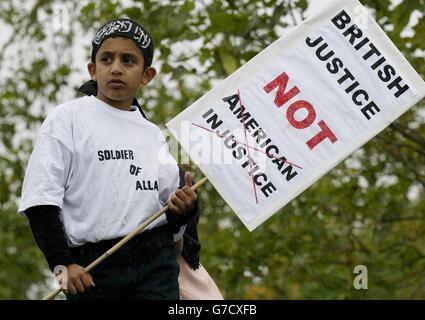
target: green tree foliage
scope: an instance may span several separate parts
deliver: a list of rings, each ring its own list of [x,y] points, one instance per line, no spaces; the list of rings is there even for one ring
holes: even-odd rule
[[[139,95],[151,119],[161,126],[267,46],[303,19],[309,3],[305,0],[228,0],[206,1],[183,0],[175,1],[125,1],[126,5],[117,0],[93,1],[62,1],[44,0],[26,1],[2,0],[0,4],[0,22],[3,30],[0,54],[0,183],[0,299],[21,299],[40,296],[48,290],[44,286],[47,266],[32,237],[26,219],[18,216],[16,212],[25,169],[37,131],[47,112],[60,102],[77,95],[75,77],[82,83],[88,76],[83,65],[75,65],[75,60],[89,60],[90,37],[79,52],[71,50],[105,21],[114,17],[125,15],[143,23],[156,41],[155,65],[160,71],[156,80]],[[228,299],[425,299],[425,293],[425,125],[425,109],[423,100],[393,124],[252,233],[248,232],[209,183],[201,191],[203,209],[199,227],[200,236],[203,246],[202,261]],[[424,0],[404,0],[394,7],[390,0],[364,0],[379,23],[417,71],[425,78],[424,50],[425,46]],[[369,268],[369,290],[354,290],[354,267],[361,264]]]

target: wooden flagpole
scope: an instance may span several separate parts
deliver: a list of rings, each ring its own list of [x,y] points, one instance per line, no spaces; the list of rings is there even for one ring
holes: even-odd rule
[[[85,271],[88,272],[126,244],[130,240],[137,235],[142,231],[149,225],[163,214],[165,213],[168,208],[168,204],[161,209],[141,224],[129,234],[98,258],[85,268]],[[58,294],[62,291],[62,288],[59,288],[52,291],[41,300],[50,300],[54,298]],[[201,180],[190,188],[195,191],[200,187],[207,181],[207,177],[201,178]]]

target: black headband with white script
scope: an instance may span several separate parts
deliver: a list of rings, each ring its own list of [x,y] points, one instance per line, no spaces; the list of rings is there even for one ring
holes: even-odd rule
[[[109,37],[122,36],[131,39],[139,48],[144,56],[145,66],[149,66],[152,64],[154,49],[152,38],[142,26],[133,20],[125,18],[120,18],[109,21],[97,30],[92,41],[92,60],[94,63],[96,54],[102,43]]]

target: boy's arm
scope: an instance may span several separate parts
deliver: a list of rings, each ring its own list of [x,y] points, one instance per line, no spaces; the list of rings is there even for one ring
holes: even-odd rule
[[[52,272],[57,265],[62,265],[66,266],[76,263],[70,252],[65,235],[62,222],[60,220],[58,207],[50,205],[42,205],[29,208],[24,212],[29,220],[31,230],[38,246],[44,254],[50,268]]]
[[[65,292],[73,294],[80,293],[95,286],[92,278],[90,274],[85,272],[84,268],[76,263],[69,249],[62,223],[59,217],[59,207],[50,205],[41,205],[28,208],[25,213],[29,220],[31,229],[37,244],[45,256],[51,270],[54,272],[54,268],[59,265],[63,265],[67,267],[67,280],[66,284],[63,288]]]
[[[194,203],[192,203],[192,208],[191,208],[182,214],[176,214],[177,209],[171,202],[171,207],[169,200],[168,204],[170,208],[166,213],[168,223],[174,228],[174,232],[177,238],[175,236],[175,241],[181,239],[185,230],[186,225],[195,215],[199,214],[198,200],[196,195],[197,194],[190,190],[188,197],[195,198]],[[172,197],[182,193],[185,198],[184,189],[185,191],[185,185],[189,184],[192,185],[193,181],[190,177],[190,182],[185,179],[185,172],[179,165],[179,188],[176,193],[173,194]],[[193,202],[193,198],[192,200],[187,200]]]

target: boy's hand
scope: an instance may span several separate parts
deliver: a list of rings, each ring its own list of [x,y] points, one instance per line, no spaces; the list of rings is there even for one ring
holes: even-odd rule
[[[68,279],[67,286],[63,289],[66,294],[70,293],[73,294],[82,293],[87,290],[95,286],[92,277],[89,273],[85,271],[83,267],[77,264],[72,264],[67,267],[68,275]]]
[[[179,215],[183,215],[189,213],[193,208],[196,202],[197,196],[195,192],[191,189],[192,185],[192,181],[190,173],[186,172],[184,177],[185,181],[185,185],[182,189],[177,189],[175,193],[171,195],[167,203],[170,211],[174,214]]]

